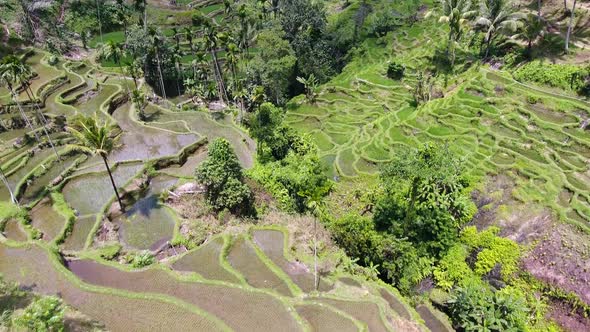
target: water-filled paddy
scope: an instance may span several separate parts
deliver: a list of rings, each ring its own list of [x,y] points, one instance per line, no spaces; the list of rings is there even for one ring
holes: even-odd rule
[[[280,278],[264,264],[264,263],[257,255],[254,249],[248,241],[242,236],[236,238],[227,257],[228,262],[239,272],[241,273],[249,284],[257,288],[265,288],[272,289],[281,294],[289,296],[292,295],[285,281]]]
[[[206,278],[214,280],[219,280],[236,283],[240,282],[237,277],[222,266],[220,262],[224,242],[222,237],[217,237],[195,250],[188,253],[172,264],[172,268],[179,271],[195,272]]]
[[[253,240],[270,259],[278,266],[305,292],[310,292],[315,290],[314,283],[314,278],[313,271],[310,271],[306,265],[300,262],[292,262],[287,260],[284,256],[284,236],[283,232],[275,230],[254,230],[252,233]],[[328,291],[334,287],[328,283],[324,279],[320,279],[319,288],[320,291]]]
[[[83,175],[73,178],[67,182],[62,191],[69,205],[81,215],[91,214],[101,212],[107,202],[115,196],[108,174],[106,172]],[[143,168],[143,165],[138,163],[132,163],[128,164],[121,164],[117,165],[113,172],[113,178],[118,188],[122,187]]]

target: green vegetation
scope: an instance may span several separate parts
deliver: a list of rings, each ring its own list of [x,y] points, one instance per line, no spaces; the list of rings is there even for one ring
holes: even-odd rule
[[[240,0],[133,2],[8,0],[0,2],[0,272],[11,282],[0,283],[1,329],[32,330],[320,330],[548,331],[589,329],[588,242],[590,238],[590,135],[590,122],[587,7],[579,4],[501,0],[382,1]],[[33,286],[36,294],[17,288],[11,281]],[[85,322],[85,315],[104,323]]]
[[[206,196],[207,200],[216,211],[229,210],[234,213],[239,214],[247,214],[251,208],[251,194],[250,190],[243,182],[243,176],[241,167],[238,159],[229,142],[225,139],[220,138],[212,141],[208,148],[208,158],[196,169],[196,179],[206,187]]]

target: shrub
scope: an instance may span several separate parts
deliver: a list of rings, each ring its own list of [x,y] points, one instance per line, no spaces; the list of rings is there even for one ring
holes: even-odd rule
[[[478,253],[474,268],[474,272],[478,275],[482,276],[491,271],[497,265],[501,266],[502,277],[507,278],[514,274],[518,269],[518,264],[520,257],[520,249],[517,243],[509,239],[498,236],[500,229],[496,227],[490,227],[483,231],[478,233],[475,226],[469,226],[464,229],[461,234],[461,241],[467,244],[471,250],[482,250]]]
[[[209,204],[217,211],[227,209],[234,213],[251,212],[251,192],[247,185],[243,183],[243,175],[241,166],[237,157],[233,149],[227,139],[219,138],[209,144],[208,158],[196,169],[196,177],[199,182],[206,186],[206,198]]]
[[[398,80],[404,77],[405,68],[402,64],[395,62],[390,62],[387,68],[387,77],[391,79]]]
[[[500,291],[495,292],[488,286],[478,280],[471,280],[462,287],[457,289],[453,294],[452,299],[448,301],[451,317],[456,326],[460,327],[466,331],[525,331],[528,318],[528,309],[524,295],[520,292],[508,287]]]
[[[526,64],[517,69],[514,73],[514,77],[518,80],[523,81],[527,81],[539,83],[567,90],[582,92],[586,87],[586,79],[590,74],[590,70],[577,65],[565,64],[550,64],[539,61],[534,61]]]
[[[141,268],[153,264],[155,260],[153,255],[148,251],[143,251],[132,256],[131,261],[131,265],[135,268]]]
[[[14,323],[17,326],[30,331],[64,331],[64,312],[65,310],[60,299],[54,296],[49,297],[43,297],[36,300],[26,307],[23,314],[15,318]]]
[[[464,245],[460,244],[457,244],[450,248],[444,257],[439,262],[433,271],[433,275],[436,281],[438,286],[446,290],[449,290],[456,285],[473,275],[473,272],[467,264],[466,260],[468,252]]]

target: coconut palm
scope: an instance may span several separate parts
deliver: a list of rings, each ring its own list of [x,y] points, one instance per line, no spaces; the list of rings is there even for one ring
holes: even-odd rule
[[[124,31],[124,35],[127,36],[128,22],[128,9],[126,4],[124,0],[116,0],[117,10],[117,14],[116,12],[117,18],[118,20],[123,23]]]
[[[514,37],[524,41],[527,43],[527,52],[529,52],[529,56],[532,48],[532,44],[540,37],[544,36],[546,22],[538,17],[539,16],[532,14],[527,15],[527,18],[523,25],[523,26],[519,33],[514,36]]]
[[[99,32],[101,41],[102,44],[103,42],[102,26],[100,9],[100,4],[99,0],[96,0],[97,16],[98,24],[99,28]]]
[[[492,44],[495,39],[502,34],[513,33],[518,29],[521,24],[520,20],[523,18],[523,14],[518,12],[513,3],[509,0],[483,0],[480,4],[480,15],[476,22],[476,28],[484,32],[485,56],[483,57],[487,58]]]
[[[20,60],[14,56],[10,55],[3,58],[0,64],[0,82],[3,82],[7,86],[9,90],[13,100],[17,106],[20,112],[21,116],[25,122],[26,126],[32,131],[37,141],[40,142],[39,138],[33,126],[28,117],[24,111],[19,101],[13,84],[17,82],[22,72],[22,66]]]
[[[238,87],[236,68],[236,66],[238,63],[238,55],[239,49],[236,44],[230,42],[226,48],[226,60],[225,65],[226,63],[227,68],[231,73],[233,82],[232,83],[232,90],[233,92],[237,91]]]
[[[104,163],[117,199],[121,209],[121,211],[125,211],[110,168],[108,162],[108,154],[114,149],[117,137],[113,135],[113,127],[107,123],[100,123],[97,117],[83,117],[78,120],[74,126],[69,126],[65,129],[75,138],[76,142],[72,147],[75,149],[91,155],[97,155],[101,157]]]
[[[575,11],[577,2],[577,0],[574,0],[574,2],[570,13],[570,17],[566,34],[565,47],[565,53],[569,52],[569,43],[571,34],[573,27],[573,23],[575,15]]]
[[[447,44],[447,56],[450,56],[451,60],[451,66],[454,66],[455,56],[455,45],[460,39],[462,37],[463,27],[466,21],[476,15],[476,11],[473,9],[472,0],[441,0],[441,3],[443,12],[438,22],[447,23],[449,26],[449,32]]]
[[[27,64],[19,60],[20,66],[20,71],[18,79],[24,89],[26,93],[30,103],[34,105],[37,115],[38,120],[42,123],[42,128],[46,137],[58,160],[62,160],[47,129],[48,122],[45,116],[42,112],[39,106],[34,97],[34,94],[31,88],[30,79],[32,75],[32,68]]]
[[[145,0],[134,0],[134,7],[136,11],[140,14],[140,18],[139,19],[140,23],[143,23],[144,29],[147,33],[148,24],[147,23],[147,1]]]
[[[143,76],[143,72],[141,66],[141,64],[136,60],[137,61],[130,62],[126,62],[123,70],[124,70],[125,74],[131,76],[134,82],[135,87],[137,90],[138,86],[138,79]]]
[[[167,99],[165,88],[161,66],[160,58],[159,56],[161,48],[163,44],[163,39],[156,29],[151,26],[148,33],[151,39],[151,50],[154,54],[156,59],[158,71],[161,90],[164,99]]]
[[[218,34],[214,26],[208,25],[206,29],[204,37],[205,45],[206,49],[210,52],[213,62],[215,78],[217,84],[219,96],[224,103],[228,100],[222,74],[217,56],[217,48],[219,44],[221,39],[223,39],[223,34]]]
[[[147,102],[145,94],[140,90],[136,89],[132,92],[131,98],[133,102],[138,114],[140,120],[144,121],[146,119],[145,112],[145,107],[147,106]]]
[[[124,53],[123,44],[115,42],[112,40],[108,40],[102,47],[100,52],[100,56],[105,59],[109,58],[118,66],[121,73],[123,73],[123,69],[121,61],[122,57],[123,59]],[[127,89],[127,93],[129,94],[129,89],[127,85],[124,81],[124,77],[121,76],[121,80],[122,80]]]
[[[0,168],[0,182],[1,180],[9,192],[11,199],[12,203],[18,206],[18,202],[10,185],[10,184],[1,167]]]
[[[186,26],[185,28],[184,26],[183,32],[188,43],[190,48],[191,52],[194,52],[193,39],[192,29],[188,26]]]

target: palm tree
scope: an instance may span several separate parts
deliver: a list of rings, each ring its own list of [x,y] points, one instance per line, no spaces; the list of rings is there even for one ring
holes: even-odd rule
[[[180,49],[180,33],[177,27],[174,27],[171,29],[173,34],[172,36],[176,43],[176,48],[179,49]]]
[[[147,23],[147,1],[145,0],[134,0],[134,7],[135,9],[140,15],[139,19],[140,23],[143,23],[144,29],[147,33],[148,24]]]
[[[66,129],[70,132],[77,142],[73,147],[78,150],[88,154],[99,155],[103,160],[120,207],[121,211],[126,211],[123,205],[108,163],[108,155],[114,148],[117,138],[113,136],[113,127],[107,123],[101,124],[96,116],[94,117],[81,117],[73,127],[68,126]]]
[[[188,26],[185,26],[183,30],[185,37],[189,45],[191,52],[194,52],[193,41],[192,29]]]
[[[45,116],[42,112],[40,108],[38,103],[34,100],[34,94],[31,88],[29,80],[32,75],[32,68],[27,64],[17,59],[20,64],[20,72],[18,78],[21,85],[24,89],[26,93],[30,103],[34,105],[37,115],[38,120],[42,123],[42,127],[50,145],[54,152],[58,160],[62,160],[50,136],[47,128],[48,122]]]
[[[527,52],[530,54],[532,48],[532,44],[540,37],[544,35],[545,27],[546,22],[538,17],[538,16],[531,13],[527,17],[526,21],[525,21],[521,30],[515,37],[524,41],[527,43]]]
[[[18,206],[18,200],[17,200],[11,187],[6,176],[5,175],[1,167],[0,168],[0,181],[2,181],[6,187],[9,192],[11,199],[12,203]]]
[[[3,58],[0,64],[0,82],[2,81],[5,83],[9,90],[13,100],[16,104],[20,112],[21,116],[29,128],[33,133],[37,141],[40,142],[39,138],[33,126],[18,100],[18,97],[14,88],[13,83],[16,83],[22,72],[22,67],[18,58],[14,56],[10,55]]]
[[[121,75],[121,79],[127,90],[128,95],[129,93],[129,89],[125,81],[125,79],[122,75],[123,71],[121,60],[124,55],[123,44],[115,42],[112,40],[108,40],[107,43],[102,46],[100,56],[105,59],[110,58],[119,68]]]
[[[487,58],[489,54],[490,48],[493,42],[500,34],[505,33],[515,32],[518,28],[523,15],[517,12],[515,6],[508,0],[482,0],[480,8],[480,16],[476,22],[476,27],[484,32],[484,42],[486,46],[485,55],[484,57]]]
[[[568,53],[569,51],[569,43],[572,30],[573,26],[574,16],[575,18],[575,12],[577,1],[578,0],[574,0],[574,2],[571,10],[570,17],[568,24],[568,27],[566,35],[565,48],[565,52]]]
[[[100,6],[99,0],[96,0],[97,14],[97,18],[99,27],[99,31],[101,42],[102,44],[103,42],[102,25],[101,21]]]
[[[210,52],[213,62],[215,78],[218,88],[219,96],[224,103],[228,100],[223,80],[222,74],[217,56],[217,48],[220,41],[221,34],[217,34],[215,27],[208,25],[206,29],[204,37],[206,49]]]
[[[141,67],[141,64],[136,60],[132,62],[126,62],[125,66],[124,71],[126,74],[132,77],[136,90],[138,87],[138,80],[143,74]]]
[[[137,110],[138,114],[140,120],[144,121],[146,117],[145,114],[145,107],[147,106],[147,102],[145,94],[140,90],[136,89],[132,92],[131,98]]]
[[[126,5],[124,0],[116,0],[117,8],[117,17],[119,21],[123,23],[124,29],[124,35],[127,36],[128,20],[127,9],[127,5]]]
[[[472,17],[477,13],[473,9],[471,0],[441,0],[443,12],[438,22],[447,23],[449,26],[449,33],[447,45],[447,57],[450,53],[452,67],[454,66],[455,56],[455,43],[459,41],[462,35],[463,30],[462,27],[467,19]]]
[[[149,30],[149,35],[151,39],[151,43],[152,47],[151,48],[156,58],[158,71],[161,90],[164,99],[167,100],[164,82],[161,68],[161,64],[159,55],[161,46],[162,46],[163,42],[162,38],[156,29],[151,26]]]
[[[236,66],[238,63],[238,52],[239,50],[236,44],[230,42],[226,48],[226,65],[231,73],[233,81],[232,88],[233,92],[237,91],[238,87],[236,68]]]

